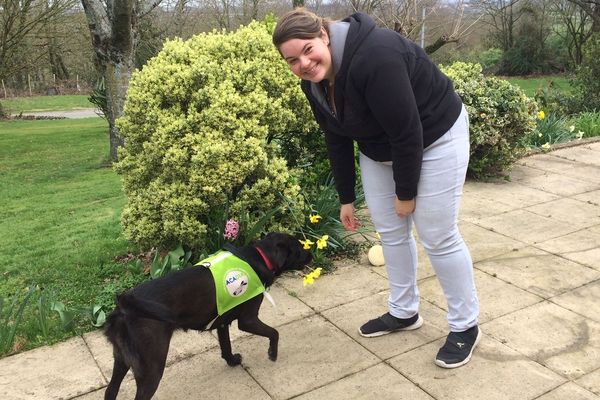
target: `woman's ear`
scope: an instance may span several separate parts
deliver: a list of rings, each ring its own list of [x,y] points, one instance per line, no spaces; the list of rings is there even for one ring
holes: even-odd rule
[[[327,31],[324,27],[321,27],[321,34],[320,36],[326,46],[330,44],[330,40],[329,35]]]

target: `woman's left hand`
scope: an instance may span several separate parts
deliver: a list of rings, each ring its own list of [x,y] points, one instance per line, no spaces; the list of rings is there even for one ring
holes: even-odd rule
[[[414,212],[416,203],[414,198],[410,200],[399,200],[396,196],[395,203],[395,210],[398,216],[403,217],[407,217]]]

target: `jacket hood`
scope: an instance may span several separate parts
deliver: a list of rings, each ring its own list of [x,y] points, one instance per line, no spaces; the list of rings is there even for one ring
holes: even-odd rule
[[[376,26],[374,20],[368,15],[364,13],[355,13],[344,19],[341,21],[350,23],[350,25],[343,54],[344,54],[342,64],[338,73],[341,76],[345,76],[348,67],[355,53],[360,47],[365,39]]]

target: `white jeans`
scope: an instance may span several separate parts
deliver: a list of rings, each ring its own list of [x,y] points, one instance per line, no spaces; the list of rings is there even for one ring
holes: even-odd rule
[[[377,162],[360,153],[362,183],[371,218],[381,238],[387,268],[390,291],[388,302],[390,314],[399,318],[408,318],[415,315],[419,308],[419,292],[417,286],[417,250],[412,228],[414,222],[420,241],[425,249],[446,297],[448,308],[448,319],[450,330],[458,332],[463,331],[477,324],[479,305],[474,280],[472,261],[469,251],[462,238],[457,226],[459,207],[469,159],[469,127],[468,116],[465,107],[452,128],[424,151],[415,212],[408,217],[399,217],[395,211],[395,187],[391,163]]]

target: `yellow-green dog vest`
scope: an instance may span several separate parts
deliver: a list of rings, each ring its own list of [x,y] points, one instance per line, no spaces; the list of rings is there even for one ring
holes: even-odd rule
[[[218,315],[220,316],[235,307],[265,291],[263,284],[254,270],[248,263],[227,251],[220,251],[197,263],[196,265],[205,267],[209,269],[213,277],[215,284]]]

